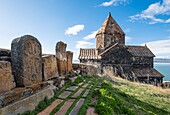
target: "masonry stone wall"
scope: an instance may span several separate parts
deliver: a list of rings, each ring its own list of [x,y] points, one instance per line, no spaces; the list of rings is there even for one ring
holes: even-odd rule
[[[15,78],[16,84],[18,86],[28,86],[42,81],[42,51],[40,42],[34,37],[29,35],[26,35],[19,38],[17,38],[12,41],[11,50],[12,66],[13,74]]]
[[[101,74],[101,70],[100,65],[85,64],[79,63],[75,64],[77,63],[74,63],[73,66],[73,70],[76,71],[80,71],[78,72],[82,75],[89,75],[90,76],[97,75]]]
[[[15,87],[15,84],[13,76],[11,70],[11,63],[6,61],[0,61],[0,93],[6,92],[11,90],[11,89]]]
[[[11,51],[7,49],[4,49],[0,48],[0,61],[7,61],[11,62]]]
[[[58,76],[58,72],[57,61],[55,55],[43,55],[42,59],[43,67],[43,71],[42,69],[43,73],[43,79],[44,81],[48,80],[52,78],[54,78]]]

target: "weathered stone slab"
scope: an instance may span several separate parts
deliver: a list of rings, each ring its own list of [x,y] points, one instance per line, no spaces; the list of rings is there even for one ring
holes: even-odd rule
[[[12,42],[11,49],[12,67],[14,77],[15,77],[17,87],[18,86],[28,86],[42,81],[42,51],[40,42],[34,37],[29,35],[26,35],[19,38],[14,39]]]
[[[56,99],[58,100],[55,100],[52,104],[42,111],[43,112],[38,113],[38,115],[50,115],[50,114],[55,107],[57,107],[57,105],[58,105],[62,102],[64,101],[60,99]]]
[[[70,81],[72,82],[76,81],[74,80],[77,79],[77,76],[74,77],[68,79],[72,80]]]
[[[43,55],[42,57],[43,71],[43,79],[44,81],[48,80],[52,78],[54,78],[58,76],[58,72],[57,63],[55,55]]]
[[[91,83],[91,81],[88,81],[88,83]]]
[[[58,98],[65,99],[72,93],[68,91],[65,91],[61,94],[60,94]]]
[[[99,114],[95,113],[95,108],[93,107],[88,107],[86,114],[87,115],[97,115]]]
[[[73,109],[70,113],[69,115],[78,115],[78,113],[85,100],[86,99],[81,98],[77,103]]]
[[[67,111],[73,103],[75,100],[76,99],[69,99],[69,100],[65,102],[63,106],[61,107],[59,111],[54,114],[56,115],[65,115]]]
[[[73,56],[73,52],[69,51],[66,52],[67,60],[67,72],[74,70],[72,68],[72,62]]]
[[[6,61],[0,61],[0,93],[6,92],[11,90],[11,89],[15,87],[15,84],[13,76],[11,70],[11,63]]]
[[[84,89],[82,88],[80,88],[72,97],[72,98],[76,98],[81,94]]]
[[[87,82],[86,84],[81,87],[86,88],[89,84]]]
[[[99,88],[95,88],[95,91],[99,90]]]
[[[90,89],[94,86],[92,85],[88,88]]]
[[[74,91],[79,87],[77,86],[72,86],[66,89],[68,91]]]
[[[52,91],[50,87],[49,87],[47,88],[46,88],[28,97],[13,103],[0,109],[0,115],[17,115],[23,113],[27,111],[31,111],[35,109],[35,108],[41,100],[42,101],[45,97],[50,98],[52,98],[54,96],[54,92]]]
[[[77,85],[80,86],[84,83],[82,82]]]
[[[82,97],[84,97],[84,98],[88,96],[86,95],[88,95],[90,90],[88,88],[85,93],[84,93]]]
[[[60,76],[61,75],[63,75],[67,73],[67,61],[66,50],[67,44],[65,44],[65,43],[60,41],[60,43],[59,41],[56,45],[56,54],[57,64]]]

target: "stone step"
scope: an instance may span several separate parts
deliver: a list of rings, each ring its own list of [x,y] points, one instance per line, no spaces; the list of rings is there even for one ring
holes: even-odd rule
[[[88,88],[85,93],[84,93],[82,97],[84,98],[88,96],[86,95],[88,95],[90,90]]]
[[[99,88],[95,88],[95,91],[99,90]]]
[[[72,86],[66,89],[68,91],[74,91],[79,87],[77,86]]]
[[[80,88],[72,97],[72,98],[76,98],[81,94],[84,89],[82,88]]]
[[[56,99],[58,100],[55,100],[52,104],[42,111],[43,112],[38,113],[38,115],[50,115],[51,111],[58,105],[62,102],[64,101],[60,99]]]
[[[81,98],[76,104],[72,111],[71,111],[69,115],[78,115],[78,113],[85,100],[86,99]]]
[[[58,98],[65,99],[72,93],[68,91],[65,91],[61,94],[60,94]]]
[[[93,107],[88,107],[86,114],[87,115],[97,115],[99,114],[95,113],[95,108]]]
[[[54,114],[56,115],[65,115],[67,111],[73,103],[75,100],[76,99],[69,99],[69,100],[65,102],[63,106],[61,107],[59,111]]]
[[[81,87],[86,88],[89,84],[87,82],[86,84]]]
[[[77,85],[80,86],[84,83],[82,82]]]
[[[94,86],[92,85],[88,88],[90,89]]]

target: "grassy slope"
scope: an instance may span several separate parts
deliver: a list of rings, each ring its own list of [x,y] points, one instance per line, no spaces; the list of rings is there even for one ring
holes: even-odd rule
[[[140,115],[157,114],[162,115],[166,115],[170,114],[170,89],[164,89],[150,85],[143,84],[139,83],[135,83],[131,82],[118,78],[114,78],[111,80],[103,80],[103,82],[99,91],[97,94],[99,97],[98,96],[98,101],[96,105],[96,110],[99,114],[103,115],[102,114],[126,114],[133,115],[131,114]]]

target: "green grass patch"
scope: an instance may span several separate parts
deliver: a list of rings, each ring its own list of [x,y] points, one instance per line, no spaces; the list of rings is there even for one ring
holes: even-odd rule
[[[166,115],[170,114],[170,111],[168,111],[169,106],[170,102],[168,101],[170,98],[166,100],[162,97],[158,97],[161,95],[153,95],[153,91],[152,89],[148,89],[141,86],[137,86],[133,84],[127,83],[126,82],[104,81],[101,86],[100,90],[97,92],[98,98],[99,96],[98,101],[96,106],[96,110],[99,115],[103,115],[103,114],[107,115],[120,114],[132,115],[136,114],[141,115],[153,115],[157,114],[162,115]],[[153,104],[156,103],[157,103],[157,105]],[[164,99],[164,103],[163,101]],[[166,101],[166,105],[165,103]]]

